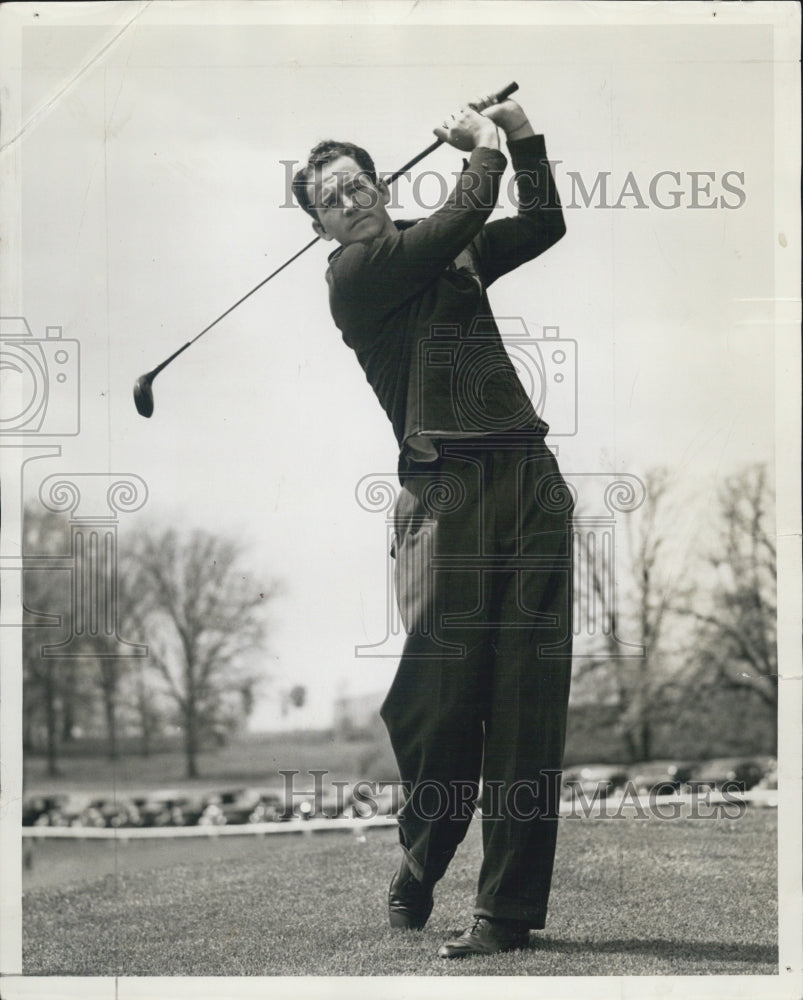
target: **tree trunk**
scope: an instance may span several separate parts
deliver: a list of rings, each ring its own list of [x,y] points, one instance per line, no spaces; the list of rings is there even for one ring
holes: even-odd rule
[[[641,750],[641,759],[646,761],[652,759],[652,728],[650,722],[644,718],[641,724],[640,736]]]
[[[141,665],[137,675],[136,698],[136,708],[139,720],[140,734],[140,756],[149,758],[151,750],[152,722],[149,701]]]
[[[55,661],[49,661],[44,668],[44,686],[47,740],[46,746],[47,758],[47,772],[49,777],[58,777],[60,773],[57,762],[58,744],[58,716],[56,704],[55,675]]]
[[[622,735],[625,746],[628,759],[631,763],[636,762],[638,750],[635,739],[629,730],[625,730]]]
[[[75,726],[74,719],[74,708],[72,698],[67,698],[63,705],[61,725],[61,743],[67,743],[74,742],[74,730]]]
[[[97,662],[99,671],[99,683],[102,695],[107,737],[107,755],[110,760],[118,760],[117,729],[117,717],[116,713],[119,678],[119,669],[116,660],[100,658]]]
[[[190,706],[186,712],[185,721],[185,739],[186,773],[187,778],[198,778],[197,757],[198,749],[197,718],[194,706]]]
[[[61,744],[74,742],[75,716],[76,666],[73,660],[63,675],[65,683],[62,689],[61,705],[62,709],[61,730]]]
[[[103,693],[104,695],[104,705],[107,733],[108,759],[117,761],[118,757],[115,694],[112,685],[104,685]]]
[[[141,699],[139,708],[140,712],[140,755],[146,758],[150,756],[151,750],[151,741],[152,731],[150,715],[147,703]]]

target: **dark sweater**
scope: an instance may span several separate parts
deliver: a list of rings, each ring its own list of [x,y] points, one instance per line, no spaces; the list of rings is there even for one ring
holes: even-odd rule
[[[518,214],[485,224],[496,202],[506,157],[499,151],[481,147],[474,150],[446,203],[429,217],[416,223],[396,223],[396,234],[340,248],[331,255],[327,275],[332,315],[347,345],[354,350],[368,380],[391,421],[399,446],[420,458],[436,457],[430,439],[512,431],[546,432],[518,378],[502,342],[485,291],[500,276],[542,253],[562,237],[566,226],[546,155],[543,135],[509,142],[518,192]]]

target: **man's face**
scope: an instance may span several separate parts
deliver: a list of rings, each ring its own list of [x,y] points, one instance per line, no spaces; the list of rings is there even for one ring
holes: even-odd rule
[[[310,185],[310,196],[319,220],[313,226],[318,235],[327,240],[333,239],[345,246],[352,243],[365,242],[396,231],[386,209],[389,198],[389,190],[382,180],[374,184],[366,173],[351,157],[342,156],[316,170],[314,185]]]

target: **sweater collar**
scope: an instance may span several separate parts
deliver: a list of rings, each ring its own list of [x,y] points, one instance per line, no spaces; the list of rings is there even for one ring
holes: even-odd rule
[[[399,232],[412,227],[423,220],[419,219],[413,220],[394,220],[394,225]],[[339,246],[329,254],[327,259],[330,263],[338,257],[342,253],[345,248],[343,246]]]

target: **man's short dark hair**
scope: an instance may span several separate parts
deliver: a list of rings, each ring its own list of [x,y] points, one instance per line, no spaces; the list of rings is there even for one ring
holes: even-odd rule
[[[377,183],[376,169],[370,154],[363,148],[351,143],[332,140],[323,140],[315,145],[309,155],[307,164],[294,175],[292,183],[292,191],[300,206],[317,221],[318,217],[315,207],[310,200],[308,186],[314,179],[315,170],[343,156],[350,157],[367,175],[373,184]]]

